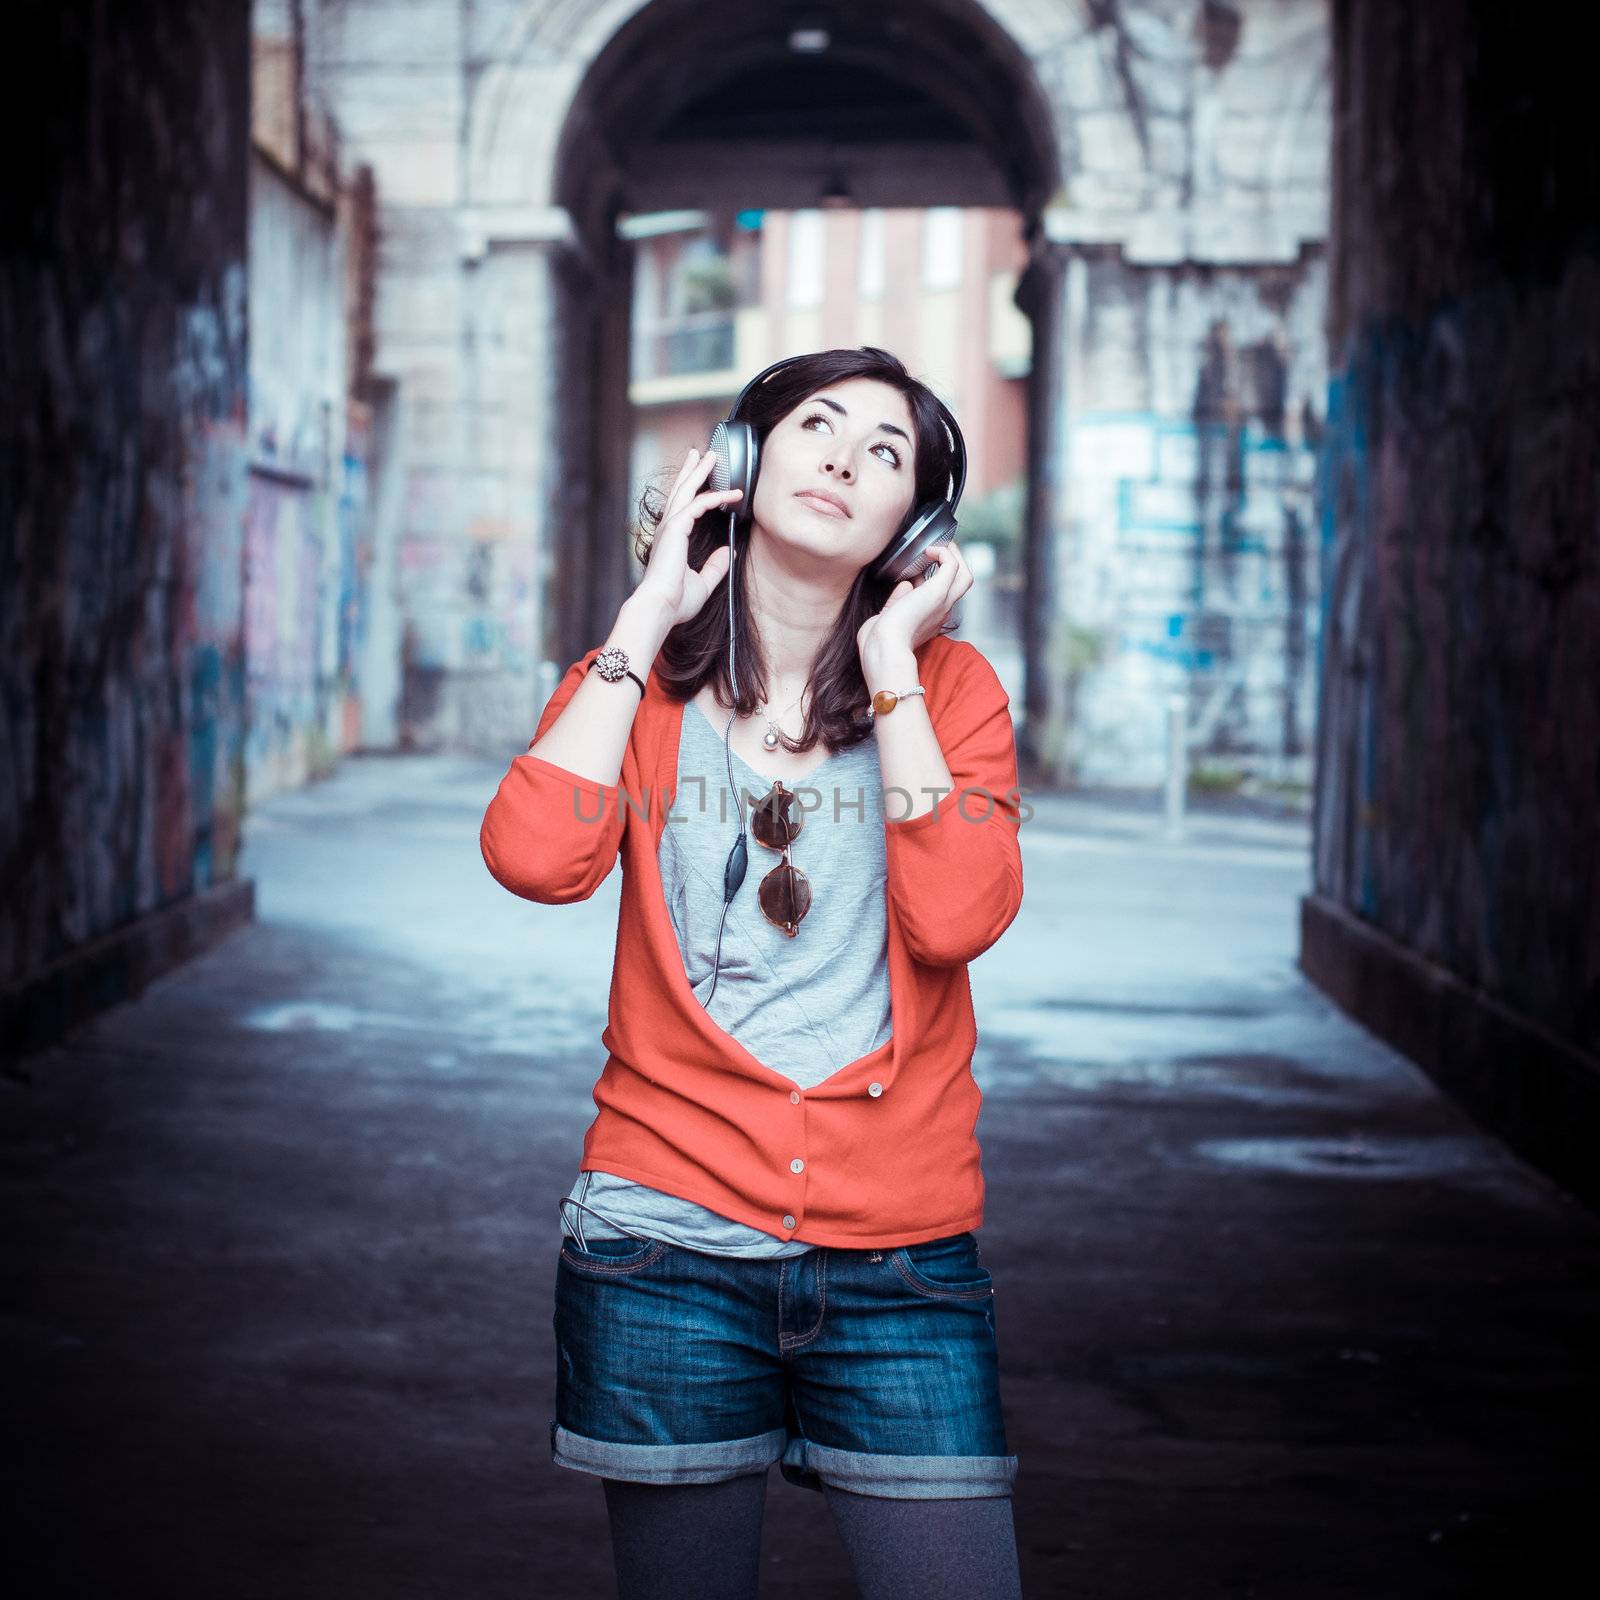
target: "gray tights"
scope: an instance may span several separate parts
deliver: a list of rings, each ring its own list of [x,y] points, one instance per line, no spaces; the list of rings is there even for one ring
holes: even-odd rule
[[[603,1478],[620,1600],[757,1600],[759,1583],[761,1531],[768,1475],[764,1471],[710,1484],[644,1484]],[[858,1494],[823,1484],[823,1491],[845,1546],[863,1600],[1021,1600],[1011,1498],[899,1499]]]

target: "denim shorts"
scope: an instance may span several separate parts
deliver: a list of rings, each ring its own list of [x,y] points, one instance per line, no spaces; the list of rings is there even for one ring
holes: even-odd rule
[[[799,1256],[772,1258],[721,1256],[649,1238],[563,1239],[558,1260],[554,1319],[557,1359],[556,1415],[549,1429],[554,1464],[606,1477],[649,1483],[707,1483],[767,1470],[775,1460],[791,1483],[820,1491],[824,1485],[895,1499],[1010,1496],[1018,1457],[1009,1455],[999,1393],[993,1282],[970,1231],[904,1246],[876,1249],[817,1247]]]

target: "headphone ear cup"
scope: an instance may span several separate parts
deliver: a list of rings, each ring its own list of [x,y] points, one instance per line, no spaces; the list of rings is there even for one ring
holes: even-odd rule
[[[910,523],[874,563],[870,576],[893,584],[907,578],[917,579],[926,563],[924,557],[931,547],[954,537],[957,525],[955,515],[948,500],[925,504],[918,508]]]
[[[739,499],[729,508],[734,514],[736,528],[746,527],[750,519],[759,460],[759,445],[753,426],[741,421],[718,421],[712,432],[709,449],[715,460],[711,474],[711,488],[718,491],[734,488],[742,490]]]

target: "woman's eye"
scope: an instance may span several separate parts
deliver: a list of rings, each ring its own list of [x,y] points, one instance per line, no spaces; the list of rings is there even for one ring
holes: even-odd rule
[[[888,450],[896,468],[901,464],[901,458],[898,449],[893,445],[886,442],[881,442],[873,448]],[[828,418],[823,413],[814,413],[806,418],[801,427],[809,427],[811,423],[816,421],[829,422]]]

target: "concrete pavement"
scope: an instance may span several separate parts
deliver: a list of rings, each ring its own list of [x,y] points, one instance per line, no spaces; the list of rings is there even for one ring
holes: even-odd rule
[[[593,1106],[619,878],[580,906],[536,907],[495,885],[478,856],[477,825],[504,764],[378,756],[261,807],[247,820],[244,870],[257,877],[259,922],[5,1079],[0,1154],[12,1229],[3,1317],[12,1553],[41,1567],[40,1595],[248,1597],[601,1596],[614,1592],[600,1485],[548,1462],[556,1218]],[[1099,1600],[1564,1595],[1556,1559],[1578,1551],[1596,1466],[1600,1233],[1592,1216],[1473,1127],[1422,1075],[1329,1006],[1295,969],[1296,898],[1308,885],[1305,823],[1254,815],[1197,815],[1185,841],[1165,840],[1155,810],[1053,795],[1024,830],[1026,905],[1001,943],[973,966],[988,1196],[982,1248],[994,1275],[1025,1593]],[[763,1596],[815,1600],[854,1594],[824,1503],[770,1475]]]

